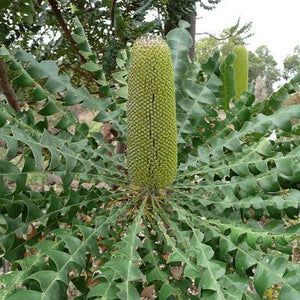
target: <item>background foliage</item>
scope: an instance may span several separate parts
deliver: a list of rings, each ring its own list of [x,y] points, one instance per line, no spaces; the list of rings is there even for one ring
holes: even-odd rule
[[[286,57],[284,61],[284,77],[285,79],[289,79],[299,72],[300,58],[300,47],[299,45],[294,48],[294,52]]]
[[[115,0],[48,0],[18,0],[4,1],[0,5],[0,43],[13,48],[20,46],[34,55],[38,61],[47,59],[56,60],[63,63],[63,70],[72,75],[84,74],[80,68],[80,64],[88,58],[78,50],[76,37],[70,33],[74,30],[74,18],[78,19],[87,36],[89,44],[95,52],[108,77],[115,69],[117,52],[129,46],[134,41],[136,37],[146,33],[158,33],[166,35],[170,30],[177,26],[179,19],[189,19],[189,15],[194,13],[198,2],[203,9],[211,9],[222,0],[182,0],[178,1],[168,0],[144,0],[140,1],[134,0],[123,1]],[[88,80],[81,78],[81,82],[77,77],[79,83],[87,84]]]
[[[205,32],[199,34],[208,36],[204,37],[197,41],[195,46],[196,58],[200,63],[205,63],[209,58],[213,52],[219,50],[223,56],[227,56],[232,50],[235,45],[243,44],[247,46],[247,40],[254,35],[251,31],[252,23],[250,22],[243,25],[240,24],[240,19],[236,24],[228,29],[224,29],[220,36],[214,36]],[[282,76],[277,63],[266,45],[261,45],[254,51],[248,51],[249,57],[249,84],[250,90],[252,90],[264,88],[264,96],[262,97],[256,93],[257,98],[260,100],[270,95],[274,90],[275,83],[279,82]],[[283,73],[288,74],[290,71],[290,76],[286,75],[283,77],[286,79],[290,79],[297,74],[295,67],[298,64],[294,61],[298,59],[294,55],[286,59],[285,65],[286,71]],[[295,68],[292,70],[288,71],[288,68]]]
[[[101,65],[80,19],[75,17],[72,21],[72,35],[80,53],[73,52],[81,69],[90,79],[90,85],[76,84],[77,72],[72,73],[59,61],[43,58],[18,47],[1,45],[0,55],[21,108],[15,112],[3,96],[0,106],[0,136],[1,140],[0,181],[0,207],[1,263],[12,270],[0,277],[0,299],[126,299],[130,300],[152,298],[155,294],[160,299],[263,299],[274,293],[281,299],[298,300],[300,296],[299,239],[299,185],[300,181],[299,128],[291,121],[300,118],[300,106],[280,107],[291,94],[298,90],[299,75],[260,103],[255,103],[253,93],[245,92],[239,101],[235,101],[232,68],[234,56],[230,54],[223,60],[217,51],[204,63],[191,62],[188,56],[192,38],[186,30],[187,24],[183,22],[166,36],[172,54],[176,88],[179,163],[177,177],[171,190],[150,199],[131,189],[127,177],[125,155],[117,151],[116,141],[126,142],[126,115],[128,50],[119,51],[116,60],[117,69],[106,79]],[[109,122],[118,133],[109,143],[90,123],[81,122],[71,108],[74,104],[93,112],[95,122],[102,124]],[[37,187],[32,182],[37,179],[46,180],[47,184]],[[269,138],[272,132],[276,134],[276,139]],[[86,59],[82,62],[79,53]]]

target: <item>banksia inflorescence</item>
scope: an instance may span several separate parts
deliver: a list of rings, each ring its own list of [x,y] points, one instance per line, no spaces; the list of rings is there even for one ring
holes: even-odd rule
[[[129,173],[133,185],[143,189],[152,190],[166,188],[172,183],[176,174],[177,166],[177,138],[176,119],[175,96],[174,77],[170,51],[168,46],[162,38],[156,37],[141,37],[135,41],[131,53],[131,66],[129,71],[128,84],[129,92],[127,106],[128,123],[127,154]]]
[[[237,45],[233,47],[233,52],[236,56],[233,67],[234,67],[235,74],[234,79],[235,77],[235,84],[236,98],[239,99],[242,93],[248,89],[248,52],[246,48],[242,45]]]

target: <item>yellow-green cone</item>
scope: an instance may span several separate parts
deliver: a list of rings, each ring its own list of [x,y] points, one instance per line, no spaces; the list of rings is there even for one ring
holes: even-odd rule
[[[233,52],[236,56],[236,58],[233,65],[235,73],[235,84],[236,98],[239,99],[242,93],[248,89],[248,52],[246,48],[242,45],[237,45],[233,47]]]
[[[135,41],[131,53],[131,66],[129,71],[128,86],[129,92],[127,106],[128,128],[127,146],[128,144],[127,154],[129,173],[133,185],[141,188],[145,188],[150,190],[164,188],[168,187],[173,181],[175,177],[177,168],[177,138],[176,119],[175,96],[174,77],[169,47],[163,39],[156,37],[141,37]]]

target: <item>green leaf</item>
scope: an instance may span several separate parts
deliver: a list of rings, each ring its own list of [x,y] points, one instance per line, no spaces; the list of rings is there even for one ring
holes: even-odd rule
[[[190,25],[187,21],[181,20],[180,20],[178,24],[179,29],[180,28],[184,28],[185,29],[190,27]]]
[[[6,175],[11,173],[13,174],[17,174],[19,173],[19,169],[12,163],[8,161],[2,160],[1,159],[0,170],[0,174],[2,175]]]
[[[37,101],[41,101],[46,99],[48,98],[47,94],[43,88],[39,85],[37,85],[35,89],[34,89],[32,93],[33,99],[33,100]]]
[[[272,285],[276,283],[278,283],[282,281],[282,277],[285,272],[286,268],[287,257],[283,256],[267,256],[259,263],[255,273],[254,280],[254,285],[256,290],[260,296],[262,296],[266,289]]]
[[[160,299],[165,300],[169,299],[170,296],[177,296],[181,295],[181,293],[180,289],[177,288],[170,284],[166,282],[161,287],[158,294],[159,298]]]
[[[29,222],[39,220],[42,215],[43,217],[43,214],[41,210],[33,203],[30,201],[23,200],[26,206],[27,210],[26,222],[29,223]]]
[[[45,129],[41,138],[41,144],[49,150],[51,154],[51,158],[50,163],[48,167],[50,170],[53,169],[54,169],[59,166],[60,162],[60,153],[58,149],[59,145],[58,141],[47,131]]]
[[[174,69],[175,83],[176,87],[180,87],[183,77],[187,71],[187,65],[189,61],[189,48],[193,45],[193,41],[191,36],[187,30],[183,28],[176,28],[172,30],[167,34],[167,41],[171,51],[173,68]]]
[[[113,77],[115,81],[124,85],[127,85],[127,80],[126,76],[128,75],[128,71],[118,71],[120,72],[116,72],[112,74]]]
[[[6,123],[6,121],[10,118],[10,114],[3,108],[0,108],[0,127],[3,127]]]
[[[84,64],[80,66],[82,67],[82,68],[89,71],[94,72],[99,71],[97,70],[101,70],[101,67],[97,64],[92,61],[89,61]]]
[[[210,89],[205,86],[188,81],[186,81],[183,83],[183,87],[188,95],[192,98],[197,102],[200,103],[205,103],[209,104],[214,105],[216,104],[216,100],[214,95],[211,91]]]
[[[236,256],[236,268],[238,272],[242,275],[244,275],[248,269],[254,265],[256,265],[257,261],[256,257],[253,257],[253,251],[252,251],[250,256],[244,249],[239,248],[237,251]],[[257,252],[256,255],[259,255]]]
[[[35,300],[41,300],[41,299],[45,300],[49,300],[52,299],[47,296],[45,296],[40,292],[39,292],[32,290],[24,290],[17,292],[18,293],[12,295],[7,298],[7,300],[22,300],[26,299]]]
[[[248,284],[248,280],[244,277],[239,276],[238,274],[228,274],[228,275],[221,277],[220,282],[224,293],[227,297],[224,298],[228,299],[242,299],[242,297],[247,291]]]
[[[21,74],[17,77],[13,79],[13,82],[16,86],[21,87],[27,87],[31,85],[34,81],[33,80],[29,74],[23,70],[22,70]]]
[[[123,98],[127,99],[128,95],[128,86],[124,86],[124,87],[119,88],[115,91],[116,95],[122,98]]]
[[[52,249],[46,249],[46,250],[44,253],[49,256],[50,259],[55,263],[57,272],[61,270],[66,264],[70,258],[70,257],[67,253],[60,251]],[[67,284],[68,284],[67,276],[63,281]]]
[[[47,81],[44,87],[46,89],[52,94],[61,92],[65,90],[66,88],[65,80],[66,78],[62,76],[51,76]]]
[[[10,0],[5,0],[1,1],[0,5],[0,9],[4,9],[8,7],[10,3]]]
[[[184,25],[184,27],[182,26],[182,28],[176,28],[170,31],[167,35],[167,40],[170,41],[174,41],[179,45],[185,44],[188,47],[186,48],[190,48],[191,47],[193,42],[191,37],[187,30],[185,30],[187,23],[182,20],[181,21],[181,25]],[[173,50],[173,49],[174,48],[170,49]]]
[[[29,53],[27,52],[23,49],[19,49],[15,54],[15,56],[17,59],[25,62],[29,62],[34,61],[34,57]]]
[[[224,275],[225,275],[225,271],[224,267],[225,267],[224,263],[211,261],[209,264],[208,269],[204,271],[202,275],[200,280],[199,285],[205,289],[207,289],[217,291],[221,298],[224,298],[223,294],[220,290],[220,287],[218,282],[216,281],[220,278]]]
[[[72,87],[68,87],[67,92],[64,98],[65,102],[64,101],[64,105],[74,105],[80,103],[84,101],[85,96],[82,89],[75,89]]]
[[[235,94],[235,93],[234,70],[233,65],[235,57],[234,53],[230,53],[225,59],[224,63],[220,66],[220,70],[222,75],[223,86],[221,88],[221,93],[223,101],[223,104],[224,110],[228,110],[230,101],[234,98]]]
[[[77,122],[77,118],[75,116],[72,112],[66,112],[61,118],[57,124],[56,123],[55,128],[66,130],[72,125],[73,125]]]
[[[41,145],[37,142],[30,136],[24,131],[21,130],[17,128],[14,128],[13,131],[14,137],[18,140],[29,146],[32,152],[35,159],[35,166],[38,170],[41,169],[42,164],[43,160],[43,157],[41,149]]]
[[[283,110],[284,111],[280,111],[274,114],[272,120],[273,118],[273,123],[279,128],[283,130],[288,132],[291,131],[292,127],[291,119],[290,115]]]
[[[127,281],[125,282],[119,283],[116,285],[120,290],[117,294],[119,297],[119,299],[130,300],[137,300],[141,299],[139,294],[134,285]]]
[[[294,270],[290,272],[289,272],[284,275],[284,282],[285,282],[279,292],[279,298],[280,300],[287,299],[294,300],[299,299],[300,295],[300,283],[299,278],[300,280],[299,274],[299,270]]]
[[[135,236],[131,235],[130,237],[131,239],[130,241],[128,240],[130,248],[120,249],[114,259],[106,263],[105,266],[112,269],[116,272],[126,281],[133,281],[139,279],[143,279],[144,277],[143,273],[142,273],[137,265],[136,261],[140,259],[140,258],[134,249],[134,245],[132,244],[136,243],[137,239]],[[130,251],[127,253],[128,249]]]
[[[37,63],[36,61],[32,61],[28,66],[26,69],[26,72],[33,78],[39,78],[37,79],[47,78],[51,75],[50,74],[47,70],[43,65],[42,63]]]
[[[17,167],[12,163],[8,161],[2,160],[0,160],[0,175],[4,175],[7,179],[13,180],[15,182],[16,186],[15,190],[12,192],[15,194],[19,193],[24,188],[26,180],[26,174],[22,174],[19,169],[18,167]],[[0,176],[0,181],[2,181],[2,179]]]
[[[266,156],[272,156],[274,154],[272,145],[270,141],[266,139],[262,138],[259,142],[256,147],[256,151],[260,154]]]
[[[60,109],[56,103],[52,99],[48,99],[48,101],[46,105],[40,110],[38,112],[40,115],[45,116],[49,116],[55,114],[60,111]]]
[[[275,175],[270,175],[258,180],[259,185],[266,191],[269,192],[276,192],[280,190],[280,186],[278,182],[277,176]]]
[[[49,270],[42,270],[32,274],[28,277],[27,276],[27,280],[31,279],[36,280],[39,284],[43,292],[44,291],[45,291],[54,279],[56,276],[56,272]]]
[[[279,171],[283,173],[283,174],[287,176],[291,176],[292,177],[294,173],[294,170],[293,159],[289,157],[282,157],[275,160],[276,165]]]
[[[105,282],[97,284],[96,286],[92,288],[88,294],[87,299],[94,297],[101,296],[102,296],[103,299],[112,300],[118,298],[117,292],[118,294],[119,290],[119,289],[114,281],[110,281],[112,282]]]

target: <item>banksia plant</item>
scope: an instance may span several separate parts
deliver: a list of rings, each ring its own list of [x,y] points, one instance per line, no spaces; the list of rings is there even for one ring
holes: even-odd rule
[[[248,52],[246,48],[242,45],[237,45],[233,47],[233,52],[236,56],[236,58],[233,65],[235,73],[234,80],[235,78],[235,84],[236,98],[239,99],[242,93],[248,89]]]
[[[249,92],[243,94],[243,101],[233,99],[229,112],[218,118],[223,98],[226,110],[234,94],[234,53],[229,54],[222,63],[217,53],[209,60],[209,65],[200,70],[198,64],[190,61],[189,50],[192,39],[182,22],[181,27],[171,30],[166,37],[172,53],[177,92],[181,100],[176,104],[178,118],[176,127],[173,76],[169,48],[160,38],[141,38],[134,43],[129,80],[128,116],[124,108],[127,67],[127,51],[120,51],[117,64],[120,68],[102,88],[103,98],[89,93],[83,79],[77,86],[57,62],[46,60],[38,61],[17,43],[12,43],[11,50],[0,46],[0,87],[3,93],[0,101],[0,300],[23,300],[113,299],[130,300],[153,299],[248,300],[261,299],[300,300],[300,243],[299,224],[300,198],[299,175],[300,131],[292,123],[293,119],[300,119],[300,104],[287,107],[280,106],[287,97],[299,90],[300,74],[262,103],[254,103],[254,95]],[[93,112],[100,111],[93,120],[101,123],[107,122],[128,140],[128,158],[124,155],[112,156],[117,150],[89,126],[89,121],[81,123],[69,107],[79,104]],[[99,79],[101,67],[97,65],[96,54],[90,50],[83,68],[93,76]],[[72,26],[78,49],[85,51],[81,46],[88,44],[80,23]],[[26,102],[17,114],[9,104],[12,92],[20,103]],[[176,173],[177,137],[180,165],[177,171],[176,182],[172,183]],[[127,158],[132,186],[123,167]],[[274,131],[279,138],[271,142],[268,137]],[[128,132],[124,131],[128,122]]]
[[[128,138],[127,136],[128,147],[127,154],[129,174],[133,186],[151,190],[159,189],[168,187],[172,182],[176,174],[177,164],[177,140],[176,119],[175,96],[174,77],[170,51],[168,45],[162,38],[156,37],[141,37],[135,41],[131,54],[131,66],[129,71],[128,84],[129,93],[127,105],[128,121]]]

